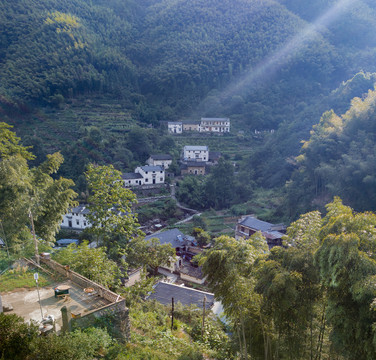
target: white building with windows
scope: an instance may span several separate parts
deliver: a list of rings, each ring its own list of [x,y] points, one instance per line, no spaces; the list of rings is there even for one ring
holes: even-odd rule
[[[209,159],[209,150],[207,146],[184,146],[183,151],[183,160],[186,161],[194,161],[207,162]]]
[[[223,133],[229,133],[230,131],[230,119],[228,118],[201,118],[200,131],[201,132]]]
[[[172,162],[172,156],[168,154],[152,154],[154,155],[150,155],[149,159],[147,160],[147,164],[151,166],[161,166],[165,168],[163,169],[168,169]]]
[[[144,165],[146,166],[137,167],[134,172],[140,174],[143,178],[143,184],[145,185],[158,184],[164,184],[165,178],[165,172],[163,167],[161,166],[156,166]]]
[[[66,229],[79,230],[83,230],[89,227],[91,227],[91,225],[87,218],[87,215],[89,212],[87,205],[80,205],[72,209],[66,214],[63,216],[63,220],[61,224],[61,228]]]
[[[168,132],[172,134],[181,134],[183,131],[183,123],[181,122],[168,122]]]
[[[126,173],[122,174],[122,179],[124,182],[124,186],[127,187],[139,186],[148,185],[157,185],[164,184],[165,180],[165,170],[163,166],[155,165],[157,166],[144,165],[146,166],[141,166],[136,168],[134,173]]]

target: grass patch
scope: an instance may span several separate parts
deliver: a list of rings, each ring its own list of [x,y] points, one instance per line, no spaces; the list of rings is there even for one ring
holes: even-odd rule
[[[28,267],[18,267],[18,268],[11,270],[6,271],[3,275],[0,276],[0,292],[6,292],[11,291],[18,288],[36,288],[36,283],[34,279],[34,275],[35,271],[31,271],[26,268]],[[45,275],[39,272],[39,277],[38,282],[40,287],[46,286],[52,283],[52,280]]]

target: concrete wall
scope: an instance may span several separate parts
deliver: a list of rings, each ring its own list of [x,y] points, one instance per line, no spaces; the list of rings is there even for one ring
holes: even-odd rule
[[[58,263],[52,260],[48,260],[41,257],[41,262],[60,274],[66,277],[78,285],[84,288],[90,288],[88,287],[94,288],[98,295],[111,302],[119,301],[124,299],[119,296],[119,295],[92,281],[81,275]]]
[[[129,340],[130,336],[130,330],[129,311],[125,303],[125,299],[118,302],[113,303],[85,314],[80,317],[71,319],[73,329],[78,328],[86,328],[92,326],[98,325],[102,320],[108,329],[109,324],[113,333],[111,335],[115,337],[119,340],[123,342]]]

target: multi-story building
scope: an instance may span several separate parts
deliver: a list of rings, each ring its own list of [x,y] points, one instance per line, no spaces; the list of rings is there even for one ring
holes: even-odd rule
[[[181,134],[183,130],[183,126],[182,122],[168,122],[168,132],[172,134]]]
[[[161,166],[165,168],[163,169],[168,169],[172,162],[172,156],[168,154],[153,154],[155,155],[150,155],[149,159],[147,160],[147,164],[151,166]]]
[[[123,173],[122,178],[125,187],[141,186],[146,185],[155,185],[164,184],[165,180],[165,171],[164,167],[159,165],[155,166],[146,165],[142,166],[136,168],[134,173]]]
[[[209,150],[207,146],[184,146],[183,151],[183,161],[198,161],[207,162],[209,159]]]
[[[201,118],[200,131],[201,132],[225,133],[229,133],[230,131],[230,119],[228,118]]]
[[[66,214],[63,216],[63,220],[61,224],[61,228],[67,229],[78,230],[82,230],[88,227],[91,227],[91,225],[87,218],[87,215],[89,212],[87,205],[80,205],[72,209]]]

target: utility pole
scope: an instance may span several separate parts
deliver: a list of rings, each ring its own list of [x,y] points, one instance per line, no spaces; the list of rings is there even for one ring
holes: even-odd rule
[[[174,299],[172,296],[172,304],[171,319],[171,332],[173,329],[174,313]]]
[[[205,323],[205,318],[206,302],[206,295],[204,295],[203,304],[203,312],[202,327],[202,333],[201,331],[202,338],[203,338]]]
[[[39,290],[38,281],[38,277],[39,277],[38,273],[34,273],[34,278],[36,282],[38,295],[39,302],[41,314],[42,319],[43,321],[43,313],[41,303]]]
[[[34,239],[35,251],[36,262],[39,266],[40,264],[39,254],[38,247],[38,242],[36,238],[34,224],[33,218],[31,210],[30,209],[29,214],[30,220],[31,222],[33,238]]]

